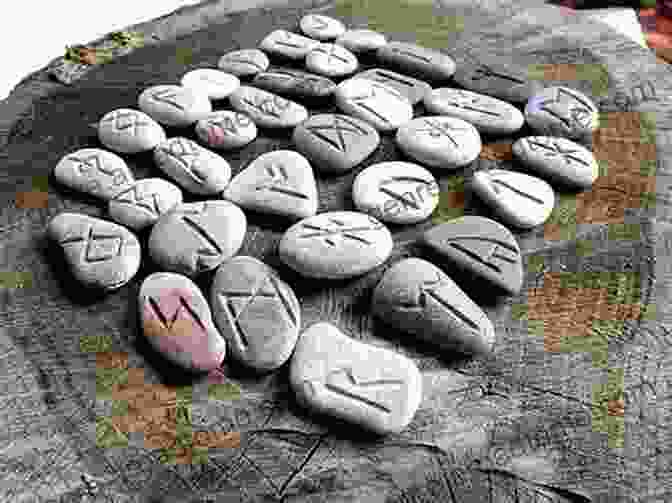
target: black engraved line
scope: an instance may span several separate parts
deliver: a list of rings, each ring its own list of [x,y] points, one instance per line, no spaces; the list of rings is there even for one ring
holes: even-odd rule
[[[432,182],[428,181],[424,179],[415,177],[411,177],[399,176],[400,177],[395,177],[388,179],[381,183],[381,185],[388,185],[393,183],[402,182],[413,182],[420,183],[426,185],[432,185]]]
[[[346,225],[344,221],[331,217],[329,219],[330,222],[340,226],[342,226]]]
[[[544,201],[533,196],[520,190],[501,180],[492,178],[492,183],[500,185],[507,188],[513,192],[523,197],[525,197],[541,205],[545,204]]]
[[[265,187],[267,190],[276,192],[302,199],[307,200],[310,198],[307,195],[297,191],[288,188],[276,186],[270,187]]]
[[[450,243],[450,246],[470,257],[474,260],[495,271],[501,274],[502,270],[496,265],[488,262],[481,257],[477,254],[461,245],[457,243]]]
[[[282,292],[281,286],[278,281],[273,275],[269,275],[268,279],[275,289],[291,321],[293,326],[297,326],[297,322],[296,315],[289,302],[285,297]]]
[[[496,239],[483,237],[463,236],[456,236],[449,239],[452,240],[474,240],[482,242],[487,242],[495,244],[512,252],[518,256],[518,250],[513,246],[505,242]]]
[[[390,72],[387,72],[383,70],[379,70],[372,72],[377,76],[379,76],[388,81],[394,81],[407,86],[412,87],[416,87],[416,82],[407,79],[397,75]]]
[[[525,81],[519,79],[511,76],[499,73],[492,71],[487,65],[483,65],[477,69],[475,73],[482,75],[477,79],[471,79],[474,80],[479,80],[484,77],[492,76],[497,77],[501,79],[507,80],[521,84],[525,84]]]
[[[207,332],[207,329],[204,323],[197,314],[189,303],[180,295],[180,302],[182,307],[187,310],[192,317],[199,325],[203,330],[203,331]]]
[[[272,77],[283,77],[288,79],[295,80],[299,79],[301,76],[291,72],[287,71],[278,70],[276,71],[266,72],[258,75],[257,79],[268,79]]]
[[[422,56],[406,50],[397,48],[392,48],[392,51],[398,53],[398,54],[402,54],[413,58],[422,60],[428,63],[431,63],[431,59],[424,56]]]
[[[163,102],[171,105],[182,110],[186,109],[175,99],[171,100],[170,98],[176,98],[177,94],[175,92],[167,91],[160,91],[151,95],[155,101]]]
[[[337,50],[333,47],[332,46],[328,52],[327,49],[323,47],[317,47],[313,49],[314,52],[318,52],[326,55],[329,57],[328,62],[330,62],[332,57],[343,62],[343,63],[347,63],[350,61],[346,58],[342,57],[337,54],[333,52]]]
[[[187,224],[199,235],[216,250],[220,255],[223,254],[223,250],[221,248],[211,236],[200,226],[190,218],[182,215],[181,219]]]
[[[473,329],[477,331],[479,330],[479,326],[472,320],[464,314],[451,305],[442,298],[436,294],[433,290],[425,290],[425,293],[439,303],[456,317],[462,321]]]
[[[558,98],[560,94],[565,94],[571,96],[591,111],[595,112],[595,107],[590,103],[583,100],[579,95],[575,94],[572,92],[561,87],[558,91]]]
[[[545,111],[553,116],[558,120],[564,124],[567,129],[571,129],[571,125],[568,119],[560,115],[551,109],[549,108],[544,104],[544,105],[540,107],[540,111],[541,110]]]
[[[244,348],[248,347],[249,343],[239,322],[238,316],[236,314],[233,305],[230,300],[224,298],[224,304],[226,311],[236,335],[240,339],[241,344]]]
[[[339,143],[326,135],[318,131],[313,128],[308,128],[314,135],[333,146],[336,149],[342,152],[345,152],[345,148],[343,144],[339,144]],[[339,134],[339,139],[343,138]]]
[[[313,25],[316,29],[321,30],[328,27],[328,23],[322,18],[319,16],[314,15],[309,18],[318,23],[319,23],[319,26]]]
[[[528,144],[533,145],[562,156],[566,159],[571,159],[585,166],[589,166],[589,163],[578,157],[571,155],[571,154],[576,152],[575,150],[571,151],[563,151],[557,144],[553,144],[553,148],[552,146],[541,143],[534,142],[536,141],[527,140]],[[536,150],[535,148],[531,150]]]
[[[463,109],[480,112],[481,113],[497,117],[501,117],[501,115],[487,110],[480,109],[476,107],[473,107],[469,105],[466,105],[455,102],[449,102],[449,104]]]
[[[247,64],[254,67],[259,70],[263,70],[263,66],[253,60],[249,60],[241,58],[226,57],[225,62],[237,63],[242,64]]]
[[[391,122],[385,117],[376,111],[368,105],[360,102],[361,103],[354,103],[359,107],[363,108],[372,114],[376,116],[382,120],[387,123]]]
[[[151,295],[148,299],[151,306],[154,312],[166,329],[171,330],[177,319],[182,308],[184,308],[192,317],[195,322],[205,331],[208,331],[203,322],[186,300],[181,296],[179,297],[180,305],[174,312],[170,321],[170,323],[162,311],[158,303]]]
[[[459,147],[458,143],[454,139],[449,133],[448,131],[454,131],[452,130],[461,131],[467,131],[467,128],[457,128],[453,129],[443,123],[443,124],[426,119],[424,123],[431,127],[428,129],[418,129],[417,132],[430,132],[430,134],[438,131],[439,132],[444,134],[453,143],[455,147]]]
[[[368,245],[372,245],[373,243],[359,236],[354,235],[343,231],[342,235],[351,239],[359,241]]]
[[[240,100],[253,108],[264,114],[273,116],[280,119],[280,114],[274,109],[269,110],[265,110],[261,107],[270,102],[272,103],[272,100],[270,99],[264,101],[260,104],[255,103],[244,97]]]
[[[203,184],[206,178],[199,173],[193,168],[194,160],[187,162],[187,160],[180,156],[176,155],[171,152],[167,152],[168,154],[182,164],[184,168],[198,183]],[[193,153],[193,151],[184,155],[198,155]]]
[[[158,216],[160,213],[157,197],[157,192],[150,195],[153,204],[151,205],[145,201],[149,198],[139,196],[138,187],[135,186],[121,193],[115,198],[117,202],[132,204],[147,209],[148,212]],[[131,192],[133,193],[133,199],[122,199],[122,197]]]
[[[379,188],[380,192],[386,194],[392,198],[401,202],[405,205],[413,207],[415,209],[420,209],[420,206],[416,203],[414,199],[408,199],[402,195],[395,192],[385,187],[381,186]]]
[[[297,48],[304,48],[307,46],[303,45],[300,45],[293,43],[285,41],[273,41],[274,44],[288,47]]]
[[[375,401],[342,388],[341,387],[327,382],[324,387],[333,392],[352,399],[370,406],[386,413],[392,413],[390,408]],[[345,371],[353,385],[360,386],[365,386],[369,385],[368,383],[358,384],[353,378],[351,374]],[[402,384],[397,382],[394,384]]]

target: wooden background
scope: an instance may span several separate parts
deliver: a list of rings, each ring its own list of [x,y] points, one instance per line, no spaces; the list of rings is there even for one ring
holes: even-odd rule
[[[70,87],[48,77],[59,61],[28,77],[0,107],[0,168],[3,289],[0,334],[0,498],[4,501],[207,501],[395,502],[446,501],[653,502],[670,500],[669,369],[672,358],[668,322],[670,232],[667,176],[672,145],[670,92],[672,72],[647,51],[608,28],[536,2],[436,2],[436,19],[464,21],[463,30],[443,30],[438,43],[460,62],[465,58],[506,62],[515,71],[526,72],[532,64],[548,64],[554,81],[593,96],[608,120],[592,142],[605,171],[595,187],[586,194],[560,196],[554,222],[528,233],[518,233],[527,273],[522,293],[516,298],[490,299],[467,279],[448,271],[488,313],[497,329],[496,354],[485,360],[458,360],[382,326],[369,315],[370,293],[388,265],[407,255],[431,258],[413,243],[419,231],[433,224],[392,228],[396,245],[388,264],[359,279],[339,282],[304,281],[279,263],[274,249],[288,222],[248,213],[250,225],[241,254],[251,254],[276,267],[301,299],[303,324],[329,320],[353,337],[412,356],[424,374],[424,399],[412,423],[402,434],[381,439],[306,412],[294,404],[285,369],[259,378],[229,364],[225,370],[230,390],[240,387],[240,396],[208,397],[208,381],[179,373],[149,349],[138,329],[135,301],[141,281],[156,268],[146,259],[135,279],[115,294],[95,299],[81,294],[44,240],[48,219],[65,209],[103,217],[106,207],[45,180],[58,160],[69,151],[99,144],[90,125],[114,107],[135,107],[138,94],[149,85],[177,82],[188,69],[211,66],[228,50],[255,46],[273,28],[297,29],[298,19],[310,9],[339,17],[351,26],[386,25],[389,38],[412,41],[427,36],[427,16],[411,17],[418,1],[386,2],[385,13],[360,0],[345,6],[330,1],[227,15],[225,2],[209,2],[138,27],[150,42],[106,64],[75,72]],[[434,171],[455,212],[489,215],[455,184],[457,177],[494,166],[513,167],[507,153],[512,138],[487,139],[483,155],[467,169],[450,175]],[[359,168],[341,177],[318,177],[321,211],[353,208],[349,190],[355,174],[372,163],[403,158],[388,134],[377,151]],[[175,440],[181,402],[189,411],[194,445],[210,446],[206,463],[194,463],[196,450],[180,449],[169,464],[161,455]],[[260,153],[290,146],[289,133],[264,131],[258,140],[238,153],[227,155],[235,174]],[[123,398],[129,409],[113,421],[118,430],[131,430],[127,447],[98,447],[95,432]],[[591,80],[578,80],[574,64],[605,68],[606,93],[599,97]],[[126,369],[127,383],[104,397],[95,384],[113,368]],[[160,176],[149,154],[125,157],[137,177]],[[106,352],[88,353],[82,346],[94,336],[107,340]],[[640,100],[632,90],[649,81],[656,94]],[[642,112],[656,125],[645,140]],[[435,223],[453,214],[445,207],[435,215]],[[168,130],[169,135],[195,136],[191,130]],[[211,273],[197,280],[208,293]],[[18,270],[25,284],[11,284]],[[332,110],[328,107],[311,107],[312,114]],[[146,251],[146,233],[139,236]]]

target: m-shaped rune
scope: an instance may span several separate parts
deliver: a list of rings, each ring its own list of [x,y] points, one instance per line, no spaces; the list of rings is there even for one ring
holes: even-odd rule
[[[356,137],[367,136],[368,132],[356,123],[346,118],[335,116],[330,124],[307,126],[306,129],[319,138],[328,143],[341,152],[347,152],[347,147],[343,133],[345,132],[350,133]]]
[[[563,150],[561,146],[556,141],[552,141],[548,143],[543,143],[533,140],[527,140],[527,142],[531,150],[536,150],[539,148],[546,150],[546,156],[561,156],[568,165],[570,159],[587,166],[590,164],[579,157],[572,155],[578,152],[577,150]]]
[[[83,242],[85,243],[83,254],[83,261],[89,263],[106,261],[116,256],[120,256],[123,243],[123,237],[115,235],[95,234],[93,227],[90,227],[88,234],[84,237],[79,237],[67,238],[60,242],[61,245]]]
[[[156,91],[152,94],[152,98],[156,101],[166,103],[172,106],[181,110],[185,110],[184,106],[183,106],[178,99],[181,95],[177,91],[170,89],[165,89]]]
[[[308,200],[309,196],[292,188],[285,166],[281,163],[269,164],[265,166],[267,177],[262,183],[255,188],[256,191],[266,190],[280,193],[302,199]]]
[[[331,217],[328,218],[329,224],[324,227],[312,224],[304,223],[301,227],[313,231],[317,231],[300,235],[299,238],[304,238],[323,237],[325,242],[331,246],[337,246],[333,238],[337,236],[341,239],[348,239],[360,242],[371,246],[373,243],[353,233],[358,232],[373,231],[381,229],[382,224],[375,224],[372,221],[373,226],[358,227],[349,226],[343,221]]]
[[[207,177],[198,163],[199,155],[197,148],[191,143],[186,142],[182,140],[178,140],[170,142],[169,146],[162,148],[163,152],[178,161],[189,175],[198,183],[203,183]]]
[[[158,216],[161,214],[160,205],[160,197],[158,193],[141,193],[137,185],[120,194],[115,198],[117,202],[121,202],[136,205],[144,209],[154,216]]]
[[[161,309],[160,304],[153,297],[149,296],[148,299],[150,305],[156,316],[167,330],[171,330],[183,310],[187,312],[192,318],[201,328],[202,330],[207,332],[206,326],[189,303],[181,296],[179,296],[179,304],[173,313],[170,319],[167,318]]]
[[[417,132],[427,132],[431,136],[435,138],[445,136],[453,143],[455,147],[459,147],[459,145],[451,135],[450,132],[455,131],[469,131],[469,128],[455,126],[447,122],[441,122],[430,119],[425,119],[424,124],[428,127],[420,129],[416,129]]]
[[[137,114],[133,112],[120,112],[110,116],[103,121],[105,123],[113,122],[115,130],[120,131],[131,129],[130,133],[134,136],[137,132],[137,129],[141,126],[147,126],[150,124],[145,121]]]

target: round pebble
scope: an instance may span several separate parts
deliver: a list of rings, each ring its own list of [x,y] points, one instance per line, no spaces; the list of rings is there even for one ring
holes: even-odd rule
[[[199,139],[209,147],[217,149],[228,150],[240,148],[250,143],[257,138],[258,131],[256,125],[247,115],[237,112],[225,110],[210,113],[206,118],[198,121],[195,128],[195,132]]]
[[[236,89],[240,86],[240,81],[237,76],[215,69],[204,68],[193,70],[185,74],[181,80],[181,84],[185,87],[207,95],[210,100],[217,100],[226,98]]]
[[[103,116],[98,125],[98,137],[103,145],[116,152],[132,154],[151,150],[166,139],[166,134],[162,127],[147,114],[137,110],[122,108],[109,112]]]
[[[138,102],[139,108],[160,123],[168,126],[181,127],[189,126],[205,116],[213,110],[208,96],[202,92],[175,85],[157,85],[148,88],[139,95]]]
[[[345,25],[340,21],[331,17],[317,14],[309,14],[302,17],[299,24],[302,32],[307,36],[314,39],[322,41],[331,40],[335,39],[341,35],[346,31]]]
[[[592,135],[599,125],[599,112],[593,101],[581,92],[565,87],[558,86],[547,88],[531,97],[525,106],[525,119],[530,128],[541,135],[565,137],[571,139],[583,139]]]
[[[182,192],[177,186],[165,180],[158,178],[148,178],[137,181],[131,188],[118,195],[108,203],[108,213],[113,220],[136,231],[141,230],[154,224],[162,214],[166,213],[182,202]]]
[[[456,70],[456,66],[454,60],[449,56],[437,50],[426,48],[410,43],[395,41],[391,41],[376,51],[376,56],[379,61],[386,66],[390,66],[399,69],[406,74],[436,81],[444,81],[450,79]]]
[[[306,57],[306,68],[315,73],[329,77],[343,77],[351,74],[355,72],[359,66],[359,62],[356,56],[350,51],[344,47],[334,44],[327,44],[323,43],[312,49]]]
[[[335,43],[343,46],[354,53],[358,53],[377,50],[387,44],[387,39],[385,35],[375,31],[367,29],[354,29],[352,30],[348,30],[337,38]]]
[[[224,72],[229,73],[238,77],[249,77],[267,70],[270,64],[269,58],[265,53],[258,49],[243,49],[226,53],[219,59],[218,66]]]

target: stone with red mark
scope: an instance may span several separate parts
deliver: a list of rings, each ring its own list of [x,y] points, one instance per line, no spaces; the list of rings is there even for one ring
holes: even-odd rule
[[[195,131],[200,141],[212,148],[217,149],[228,150],[240,148],[252,142],[257,137],[258,131],[254,122],[246,115],[242,113],[224,110],[211,113],[205,118],[198,121],[196,125]]]

